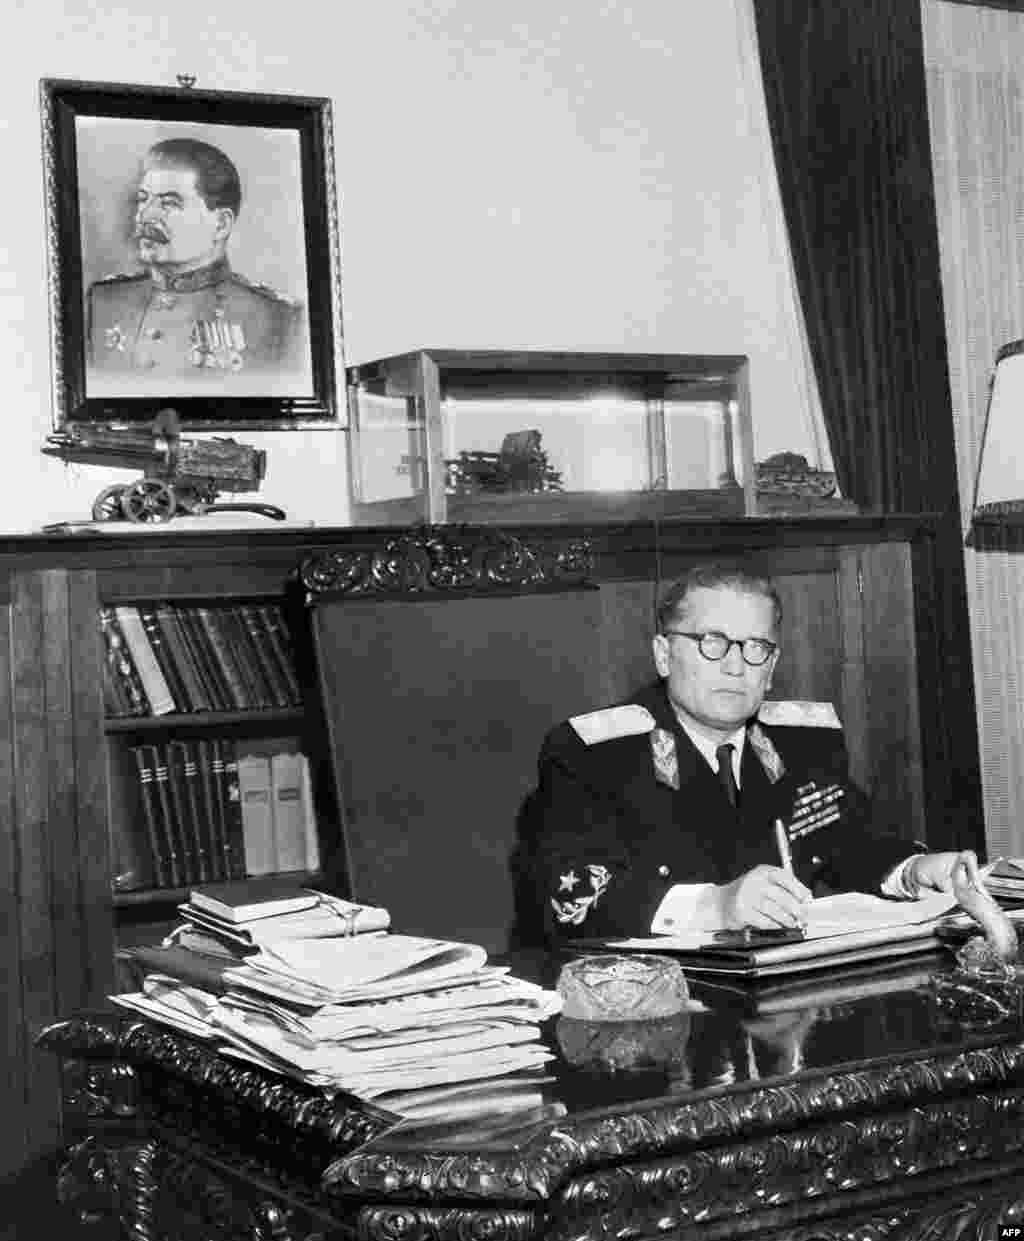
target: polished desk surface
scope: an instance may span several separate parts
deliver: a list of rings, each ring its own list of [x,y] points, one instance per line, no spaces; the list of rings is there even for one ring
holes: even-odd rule
[[[536,1104],[523,1115],[391,1128],[354,1137],[341,1112],[310,1136],[310,1089],[231,1063],[177,1035],[120,1017],[86,1018],[55,1027],[43,1042],[66,1057],[112,1056],[136,1067],[146,1123],[161,1142],[206,1154],[224,1174],[237,1155],[235,1173],[253,1189],[272,1176],[293,1207],[309,1212],[309,1236],[410,1237],[727,1237],[983,1236],[977,1220],[1019,1223],[1024,1207],[1024,1026],[1017,987],[964,982],[952,974],[950,953],[932,953],[902,963],[752,987],[702,982],[690,975],[692,1003],[686,1012],[650,1023],[587,1023],[557,1017],[546,1034],[558,1056],[537,1082]],[[551,983],[559,962],[539,956],[511,962],[518,973]],[[973,1231],[960,1231],[967,1210]]]

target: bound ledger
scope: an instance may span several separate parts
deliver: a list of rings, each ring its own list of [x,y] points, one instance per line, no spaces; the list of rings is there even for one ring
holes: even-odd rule
[[[914,901],[895,901],[860,893],[846,893],[813,901],[808,908],[808,923],[804,933],[771,937],[751,936],[748,943],[741,934],[699,930],[674,936],[655,936],[607,941],[608,949],[668,952],[679,957],[687,969],[698,972],[739,975],[753,978],[808,971],[872,959],[889,959],[937,948],[940,920],[958,906],[952,894],[939,893]]]

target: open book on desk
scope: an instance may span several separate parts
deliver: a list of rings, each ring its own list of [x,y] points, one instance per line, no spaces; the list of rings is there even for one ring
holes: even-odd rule
[[[942,918],[957,907],[955,896],[938,892],[915,901],[896,901],[861,893],[847,893],[813,900],[808,907],[808,924],[803,934],[773,938],[754,933],[746,943],[741,935],[724,935],[708,930],[696,930],[670,936],[654,936],[606,941],[607,949],[673,953],[692,971],[761,977],[804,971],[873,959],[888,959],[934,948],[938,944],[937,929]]]

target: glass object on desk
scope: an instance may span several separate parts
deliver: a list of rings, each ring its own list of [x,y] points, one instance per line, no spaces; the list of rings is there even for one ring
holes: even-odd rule
[[[664,1018],[677,1014],[685,1007],[689,993],[683,970],[673,958],[654,954],[629,954],[597,953],[571,960],[561,969],[557,982],[557,989],[563,1000],[562,1016],[587,1021],[632,1021]]]
[[[405,524],[471,521],[541,521],[681,515],[700,517],[742,516],[754,511],[753,455],[746,358],[734,356],[426,351],[379,360],[348,369],[353,517],[355,524]]]

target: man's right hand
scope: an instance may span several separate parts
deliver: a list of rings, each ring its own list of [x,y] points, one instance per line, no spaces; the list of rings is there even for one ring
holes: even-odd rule
[[[741,929],[745,926],[763,929],[803,927],[806,923],[805,904],[812,899],[812,892],[795,876],[782,868],[768,865],[758,865],[731,883],[717,886],[716,891],[722,925],[728,929]]]

